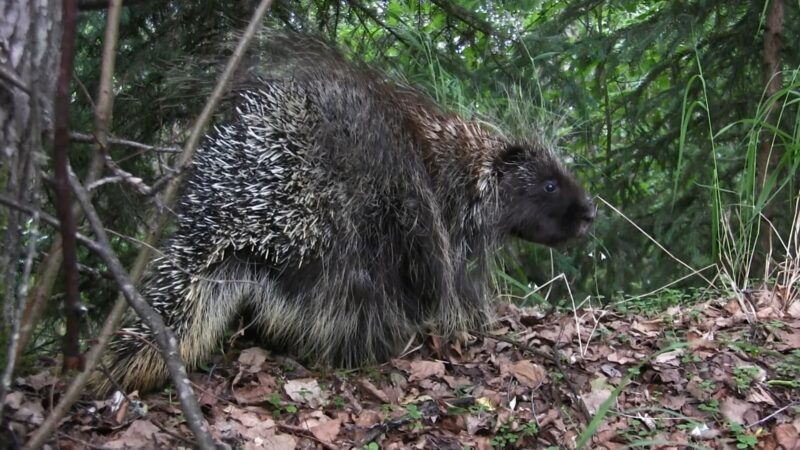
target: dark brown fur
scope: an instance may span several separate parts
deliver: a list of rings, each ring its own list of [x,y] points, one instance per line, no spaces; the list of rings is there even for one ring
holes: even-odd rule
[[[594,207],[583,190],[550,150],[531,144],[510,141],[440,109],[415,90],[385,82],[380,75],[351,64],[327,45],[296,35],[276,35],[270,66],[237,92],[237,117],[208,134],[195,159],[179,207],[176,232],[163,246],[164,255],[153,262],[141,289],[148,300],[162,313],[180,341],[181,354],[190,368],[206,358],[235,315],[246,311],[259,326],[266,343],[316,363],[350,367],[382,361],[395,356],[418,331],[444,335],[484,325],[491,314],[487,282],[493,251],[509,235],[552,246],[583,234],[594,218]],[[159,354],[141,340],[151,338],[149,330],[137,319],[129,320],[125,335],[115,342],[106,363],[124,389],[150,389],[163,383],[168,375]],[[110,387],[104,380],[95,380],[100,390]]]

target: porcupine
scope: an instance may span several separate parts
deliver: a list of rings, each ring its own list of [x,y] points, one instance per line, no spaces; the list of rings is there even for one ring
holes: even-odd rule
[[[159,311],[177,335],[181,356],[190,368],[207,358],[233,319],[244,311],[255,322],[267,345],[288,350],[300,358],[323,365],[353,367],[383,361],[395,355],[420,331],[443,335],[483,326],[491,315],[487,280],[494,252],[507,236],[553,246],[585,233],[596,212],[591,200],[550,149],[540,145],[513,141],[443,110],[415,89],[385,81],[381,75],[348,60],[335,49],[312,38],[287,34],[274,36],[273,69],[239,85],[234,94],[235,118],[214,128],[205,138],[190,167],[176,213],[176,232],[162,244],[162,255],[151,262],[141,288],[146,300]],[[169,374],[146,325],[131,316],[105,361],[117,383],[125,389],[151,389],[163,383]],[[95,379],[100,392],[111,388],[107,379]]]

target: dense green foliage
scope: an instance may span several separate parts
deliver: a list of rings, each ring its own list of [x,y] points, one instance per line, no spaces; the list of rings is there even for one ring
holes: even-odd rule
[[[798,189],[800,156],[800,71],[800,11],[790,4],[785,11],[781,62],[783,87],[773,98],[766,98],[762,49],[767,2],[685,1],[509,1],[463,0],[346,2],[330,0],[277,1],[268,19],[272,27],[288,27],[325,36],[393,78],[417,85],[449,109],[482,117],[523,138],[556,143],[592,192],[614,205],[674,255],[697,269],[723,260],[734,278],[747,275],[740,257],[753,253],[760,208],[769,205],[772,220],[781,237],[787,237]],[[251,0],[217,1],[186,0],[136,3],[124,10],[120,40],[113,134],[145,143],[178,143],[204,100],[203,95],[255,6]],[[607,298],[621,291],[632,294],[649,291],[691,273],[600,201],[600,216],[591,238],[553,255],[556,274],[564,272],[578,292]],[[108,227],[131,236],[142,235],[147,200],[126,187],[110,186],[102,189],[97,201]],[[82,15],[75,75],[91,94],[96,90],[105,17],[101,10]],[[505,279],[515,290],[551,279],[550,251],[515,245],[506,252]],[[152,181],[159,176],[164,155],[115,148],[111,155],[127,170]],[[779,162],[764,194],[756,188],[754,163],[762,138],[771,141]],[[72,125],[77,130],[91,130],[91,106],[82,89],[76,89]],[[87,276],[83,295],[97,305],[114,294]],[[78,168],[88,160],[89,147],[76,147],[71,156]],[[130,259],[136,246],[119,239],[121,255]],[[702,284],[698,277],[688,277],[684,284]],[[98,262],[84,255],[83,263],[92,267]],[[780,114],[766,114],[773,101]],[[726,217],[733,237],[727,241]],[[774,257],[780,259],[781,247],[776,245]]]

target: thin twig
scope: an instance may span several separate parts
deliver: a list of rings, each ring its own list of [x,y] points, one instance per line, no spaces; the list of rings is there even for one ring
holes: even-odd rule
[[[147,302],[135,288],[133,283],[113,251],[108,237],[97,213],[89,200],[87,191],[75,179],[71,177],[70,184],[77,200],[84,209],[85,214],[99,245],[98,253],[115,279],[126,299],[143,321],[153,332],[174,384],[185,416],[189,427],[194,434],[200,449],[214,449],[215,445],[188,379],[188,374],[183,364],[178,350],[176,337],[166,325],[160,315]]]
[[[141,150],[163,153],[180,153],[181,149],[177,147],[168,147],[148,145],[143,143],[121,138],[109,137],[106,142],[110,144],[129,147]],[[70,139],[77,142],[90,143],[98,143],[99,139],[93,135],[89,134],[74,132],[70,132]]]
[[[786,410],[795,406],[800,405],[800,402],[793,402],[789,404],[782,407],[765,417],[748,426],[750,428],[754,428],[767,421]]]
[[[696,274],[710,285],[714,285],[711,281],[705,277],[702,273],[674,255],[649,234],[630,219],[618,209],[598,195],[596,198],[610,208],[621,217],[627,221],[652,242],[660,249],[666,253],[667,255],[680,264],[691,271]]]

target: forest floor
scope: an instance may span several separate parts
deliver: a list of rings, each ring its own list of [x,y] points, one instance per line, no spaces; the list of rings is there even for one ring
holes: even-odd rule
[[[567,313],[540,314],[536,309],[504,304],[498,308],[499,325],[484,335],[453,343],[429,342],[384,365],[356,371],[314,372],[291,360],[254,347],[231,352],[192,377],[214,437],[232,448],[265,449],[371,449],[430,448],[448,449],[533,448],[711,448],[800,449],[800,300],[787,303],[781,294],[764,290],[748,292],[738,299],[719,297],[689,306],[673,306],[658,314],[639,310],[583,309]],[[57,436],[58,448],[192,448],[191,437],[174,394],[168,390],[140,397],[136,393],[100,401],[85,397],[62,422]],[[15,390],[6,399],[6,414],[19,437],[37,426],[65,385],[48,370],[16,380]]]

